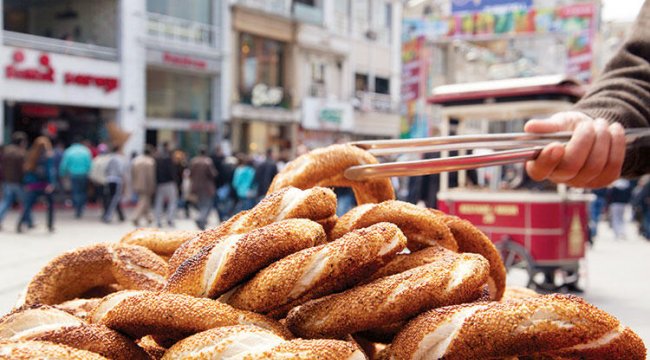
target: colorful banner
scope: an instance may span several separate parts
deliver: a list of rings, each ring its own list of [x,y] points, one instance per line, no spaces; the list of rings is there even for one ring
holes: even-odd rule
[[[425,67],[423,52],[425,39],[421,36],[413,39],[403,42],[401,55],[402,61],[401,84],[401,103],[403,107],[401,110],[401,117],[400,138],[407,138],[412,137],[412,129],[418,117],[418,113],[416,103],[421,96],[425,96],[423,91],[426,68]]]
[[[534,8],[509,10],[504,12],[484,11],[455,14],[447,18],[419,19],[404,19],[403,26],[405,37],[424,37],[431,40],[449,40],[453,39],[476,40],[495,37],[522,34],[533,34],[556,33],[565,35],[567,40],[567,74],[574,76],[585,82],[591,81],[591,69],[593,61],[592,46],[596,31],[598,16],[596,4],[592,3],[581,3],[557,8]]]
[[[515,8],[522,9],[527,9],[532,7],[532,0],[452,0],[452,13],[470,12],[472,13],[476,12]]]

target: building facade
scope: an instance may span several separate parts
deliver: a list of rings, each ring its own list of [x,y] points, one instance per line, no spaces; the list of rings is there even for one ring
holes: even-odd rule
[[[334,1],[302,0],[239,0],[232,3],[232,99],[229,136],[236,151],[262,153],[267,149],[294,154],[301,144],[311,148],[349,139],[395,137],[399,131],[399,42],[401,11],[401,2],[388,0],[338,0]]]
[[[130,135],[125,151],[141,151],[146,142],[155,145],[167,140],[188,151],[195,151],[198,145],[218,142],[222,128],[219,124],[228,113],[228,92],[221,91],[227,79],[222,76],[225,61],[222,25],[229,24],[229,6],[227,1],[213,0],[81,0],[63,1],[5,0],[0,3],[3,9],[0,58],[3,73],[0,77],[0,138],[6,142],[13,131],[26,131],[31,138],[44,134],[68,144],[77,135],[97,142],[107,140],[106,123],[114,120]]]

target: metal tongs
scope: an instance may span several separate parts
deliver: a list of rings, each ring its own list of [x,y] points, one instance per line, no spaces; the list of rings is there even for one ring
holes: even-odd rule
[[[369,151],[374,156],[381,156],[412,153],[430,153],[478,149],[486,149],[499,150],[489,154],[473,155],[465,155],[432,159],[375,164],[361,165],[350,167],[345,171],[344,176],[351,180],[362,180],[395,176],[415,176],[471,169],[516,163],[534,160],[545,146],[553,142],[565,143],[572,137],[572,131],[542,134],[523,133],[471,135],[395,140],[358,141],[349,143]],[[626,143],[629,144],[644,136],[650,136],[650,129],[644,128],[625,130]]]

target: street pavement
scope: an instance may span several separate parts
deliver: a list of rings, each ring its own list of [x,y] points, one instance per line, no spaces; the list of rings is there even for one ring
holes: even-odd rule
[[[650,243],[639,237],[631,224],[628,228],[628,240],[616,241],[607,224],[601,223],[594,247],[588,251],[581,273],[581,283],[585,290],[584,297],[590,302],[616,316],[625,324],[630,327],[642,337],[647,347],[650,346],[650,281],[648,277],[650,273]],[[97,211],[89,211],[83,220],[74,220],[69,209],[56,212],[56,231],[50,235],[45,227],[44,212],[37,212],[35,216],[38,227],[20,235],[15,233],[16,214],[10,214],[3,223],[3,229],[0,233],[0,303],[0,315],[10,310],[29,280],[45,264],[55,256],[67,250],[94,243],[118,241],[123,235],[135,227],[129,222],[105,224],[101,222]],[[177,229],[195,229],[192,219],[179,219],[176,223]],[[509,283],[515,284],[521,280],[513,276]],[[216,225],[217,221],[213,214],[211,225]]]

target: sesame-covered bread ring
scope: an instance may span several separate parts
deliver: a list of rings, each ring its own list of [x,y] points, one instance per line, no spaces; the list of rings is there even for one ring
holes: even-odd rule
[[[98,244],[80,248],[66,252],[56,257],[43,267],[37,275],[33,277],[27,287],[24,300],[24,305],[42,304],[53,305],[77,298],[92,288],[116,283],[125,289],[148,290],[159,290],[164,286],[167,269],[167,265],[164,260],[147,248],[135,245],[117,244]]]
[[[456,258],[461,255],[457,253],[437,245],[431,246],[415,252],[398,254],[394,259],[381,268],[370,277],[368,281],[372,281],[383,277],[396,274],[424,265],[437,261],[444,257],[452,259]]]
[[[221,238],[216,244],[204,247],[200,252],[184,262],[168,280],[164,290],[176,293],[182,293],[194,296],[213,298],[220,295],[266,266],[293,253],[326,241],[326,235],[321,225],[308,219],[287,219],[252,231],[246,234],[232,235]]]
[[[163,360],[179,360],[184,359],[189,360],[208,359],[294,359],[298,360],[319,359],[328,360],[351,359],[365,360],[364,354],[349,342],[334,340],[295,340],[287,341],[273,333],[255,326],[245,325],[222,327],[209,330],[196,334],[180,341],[173,346],[165,353]]]
[[[269,194],[250,210],[241,212],[231,218],[214,229],[207,230],[202,232],[194,238],[181,245],[169,260],[169,267],[171,272],[175,271],[183,262],[196,254],[205,246],[213,245],[221,238],[228,235],[242,234],[284,219],[300,218],[309,219],[317,222],[322,221],[329,221],[336,213],[336,197],[333,191],[327,188],[317,187],[305,190],[289,187]]]
[[[340,218],[332,231],[331,237],[335,239],[355,229],[366,227],[379,222],[390,222],[396,224],[404,233],[408,240],[408,249],[415,250],[436,244],[451,250],[456,251],[458,247],[451,231],[444,222],[442,217],[435,214],[424,208],[402,201],[393,200],[383,202],[379,204],[367,204],[354,208]]]
[[[516,300],[523,299],[531,297],[538,297],[543,296],[531,289],[523,287],[515,286],[507,286],[505,290],[504,294],[500,301],[502,302],[512,300]]]
[[[461,254],[458,258],[441,257],[431,263],[394,275],[378,279],[370,283],[350,289],[344,292],[313,300],[291,310],[286,319],[287,326],[297,336],[310,338],[338,338],[344,335],[372,329],[410,318],[424,311],[436,307],[472,301],[479,295],[476,290],[484,284],[488,276],[489,266],[484,258],[476,254]]]
[[[143,246],[151,250],[155,253],[162,256],[167,257],[171,256],[182,243],[193,238],[199,234],[200,230],[165,230],[154,228],[139,228],[130,232],[123,236],[120,242],[125,244],[138,245]]]
[[[312,299],[345,289],[360,282],[396,256],[396,254],[403,250],[407,240],[397,226],[389,223],[380,223],[370,227],[354,231],[333,242],[300,251],[270,265],[223,300],[238,308],[264,313],[276,318],[281,318],[292,307]]]
[[[331,187],[350,187],[354,192],[357,204],[375,203],[395,199],[394,189],[389,178],[376,179],[361,181],[355,181],[345,178],[343,174],[346,169],[352,166],[378,163],[375,157],[368,152],[355,146],[340,144],[317,149],[300,156],[286,165],[275,177],[269,188],[270,193],[289,186],[306,189],[316,186]]]
[[[500,300],[505,290],[506,280],[506,270],[499,252],[489,238],[480,230],[470,222],[454,216],[444,215],[442,218],[451,231],[458,245],[458,251],[465,253],[476,253],[485,257],[490,264],[490,278],[488,282],[491,298],[494,300]]]
[[[61,345],[43,341],[0,341],[0,359],[5,360],[23,360],[46,359],[84,360],[109,360],[98,354],[88,351],[76,349],[65,345]]]
[[[123,335],[102,325],[88,324],[72,315],[53,307],[41,306],[42,307],[29,308],[13,312],[0,319],[0,340],[18,341],[29,340],[47,341],[93,352],[111,359],[121,360],[138,359],[145,360],[149,358],[144,351],[137,346],[134,342]]]
[[[145,291],[124,291],[109,295],[100,303],[88,319],[93,323],[102,324],[135,338],[151,335],[165,339],[180,339],[215,327],[245,324],[252,324],[269,330],[283,337],[290,338],[291,334],[279,323],[262,315],[246,311],[236,309],[226,304],[206,298],[196,298],[188,295]]]
[[[102,298],[92,298],[88,299],[74,299],[52,306],[60,310],[62,310],[83,320],[87,318],[90,312],[101,302]]]
[[[554,352],[558,353],[566,352],[576,354],[587,353],[611,343],[622,336],[629,340],[624,344],[614,344],[599,358],[618,359],[645,359],[645,348],[639,338],[630,336],[622,329],[617,319],[576,296],[555,294],[534,298],[497,302],[456,305],[432,310],[421,315],[410,322],[396,337],[391,346],[391,359],[397,360],[414,359],[477,359],[518,357]],[[584,358],[580,356],[567,358]]]

